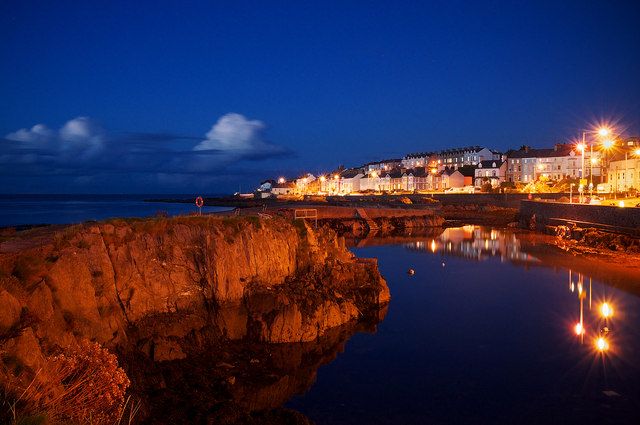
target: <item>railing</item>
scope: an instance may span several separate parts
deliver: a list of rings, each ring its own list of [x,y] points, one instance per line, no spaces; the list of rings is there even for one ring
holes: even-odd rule
[[[294,220],[301,219],[313,219],[315,222],[315,227],[317,228],[318,213],[317,209],[295,209],[294,212]]]

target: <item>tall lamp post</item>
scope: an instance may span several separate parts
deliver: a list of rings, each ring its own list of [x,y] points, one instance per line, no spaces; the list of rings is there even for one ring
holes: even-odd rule
[[[581,169],[579,189],[579,202],[582,203],[584,202],[584,187],[583,180],[585,180],[585,153],[586,147],[585,136],[585,132],[583,132],[583,138],[582,143],[578,144],[577,149],[581,151],[582,156],[581,161]]]
[[[615,144],[613,140],[607,139],[602,142],[602,145],[604,152],[603,160],[601,168],[601,174],[604,174],[604,176],[607,176],[607,165],[608,167],[607,160],[607,154],[608,152],[614,145]],[[615,190],[614,193],[614,199],[617,199],[617,194]],[[610,183],[608,176],[606,182],[611,186],[611,181]],[[616,178],[616,182],[617,184],[617,180]],[[616,187],[617,189],[617,185],[616,183]]]
[[[615,144],[609,137],[612,133],[611,129],[603,126],[594,131],[582,131],[582,142],[577,146],[582,152],[582,174],[581,179],[585,179],[585,165],[584,161],[587,144],[587,133],[596,135],[601,141],[602,150],[605,154]],[[593,166],[594,162],[593,151],[593,139],[591,136],[588,142],[589,144],[590,156],[589,160],[590,164],[589,179],[590,181],[589,186],[591,197],[593,194]],[[606,161],[601,161],[600,173],[601,177],[601,182],[603,182],[606,175],[605,169],[606,165]]]

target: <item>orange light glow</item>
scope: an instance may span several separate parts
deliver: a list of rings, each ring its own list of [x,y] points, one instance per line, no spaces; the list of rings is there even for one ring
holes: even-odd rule
[[[613,147],[615,143],[614,142],[613,140],[607,139],[602,142],[602,144],[605,149],[609,149]]]
[[[600,352],[608,350],[609,346],[609,345],[605,338],[601,337],[598,337],[596,341],[596,347]]]
[[[579,336],[584,334],[585,332],[585,330],[582,324],[581,323],[577,323],[574,328],[574,330],[575,334]]]
[[[613,308],[606,302],[604,302],[601,306],[600,311],[603,317],[607,318],[612,316],[613,314]]]
[[[286,182],[284,181],[286,181],[284,177],[280,177],[278,180],[278,183],[282,184]]]
[[[604,137],[608,136],[611,132],[610,128],[602,127],[598,129],[598,135],[602,137]]]
[[[584,152],[585,148],[585,145],[581,143],[580,143],[576,145],[576,149],[582,152]]]

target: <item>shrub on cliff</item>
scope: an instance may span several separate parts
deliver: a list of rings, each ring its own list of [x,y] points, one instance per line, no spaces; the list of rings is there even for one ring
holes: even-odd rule
[[[48,424],[87,424],[118,424],[125,408],[125,395],[130,382],[125,372],[118,366],[117,357],[96,343],[83,340],[78,346],[70,348],[57,355],[48,357],[45,366],[37,372],[32,381],[24,387],[15,382],[5,382],[5,393],[13,395],[13,401],[10,405],[11,415],[14,423],[23,423],[17,418],[32,418],[45,417]]]

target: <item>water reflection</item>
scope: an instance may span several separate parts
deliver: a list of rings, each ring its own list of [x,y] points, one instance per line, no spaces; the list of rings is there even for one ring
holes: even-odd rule
[[[573,329],[581,344],[584,344],[586,335],[588,340],[593,342],[592,346],[596,351],[605,355],[609,352],[614,352],[611,342],[612,334],[612,322],[614,311],[612,301],[608,299],[605,292],[607,287],[603,287],[602,301],[600,303],[598,308],[592,309],[593,305],[593,283],[591,277],[587,277],[583,274],[569,269],[568,274],[569,292],[576,295],[578,299],[578,320]],[[585,319],[585,301],[588,298],[587,310]],[[589,283],[587,288],[585,285],[587,279]],[[584,324],[586,319],[589,325]]]
[[[256,338],[229,339],[221,338],[215,325],[176,338],[175,329],[171,331],[156,329],[148,336],[136,335],[139,339],[135,347],[127,347],[121,356],[131,378],[133,394],[142,402],[142,409],[138,419],[142,423],[165,424],[191,423],[251,424],[312,423],[302,413],[280,407],[294,395],[303,393],[315,382],[318,369],[334,360],[344,349],[346,342],[356,333],[375,333],[379,322],[383,320],[387,311],[386,307],[358,320],[330,329],[311,342],[288,343],[257,342]],[[247,312],[241,307],[225,311],[225,323],[216,325],[229,332],[229,322],[247,322]],[[160,347],[178,345],[184,354],[171,359],[158,359]],[[149,356],[148,346],[155,347]]]
[[[349,349],[335,362],[322,369],[321,378],[303,397],[295,398],[287,405],[306,414],[317,423],[419,424],[428,423],[536,424],[541,423],[589,424],[594,423],[640,423],[640,298],[640,272],[626,265],[586,256],[574,256],[552,245],[555,238],[512,229],[493,229],[476,226],[466,226],[420,234],[398,234],[352,241],[356,255],[376,258],[393,296],[388,316],[375,337],[351,340]]]
[[[462,257],[467,259],[482,260],[491,257],[498,257],[503,261],[534,262],[539,262],[539,260],[527,253],[522,251],[520,241],[517,237],[515,232],[510,232],[470,225],[454,228],[447,228],[439,235],[434,237],[430,240],[417,240],[404,244],[407,249],[419,251],[429,251],[434,254],[438,252]]]

